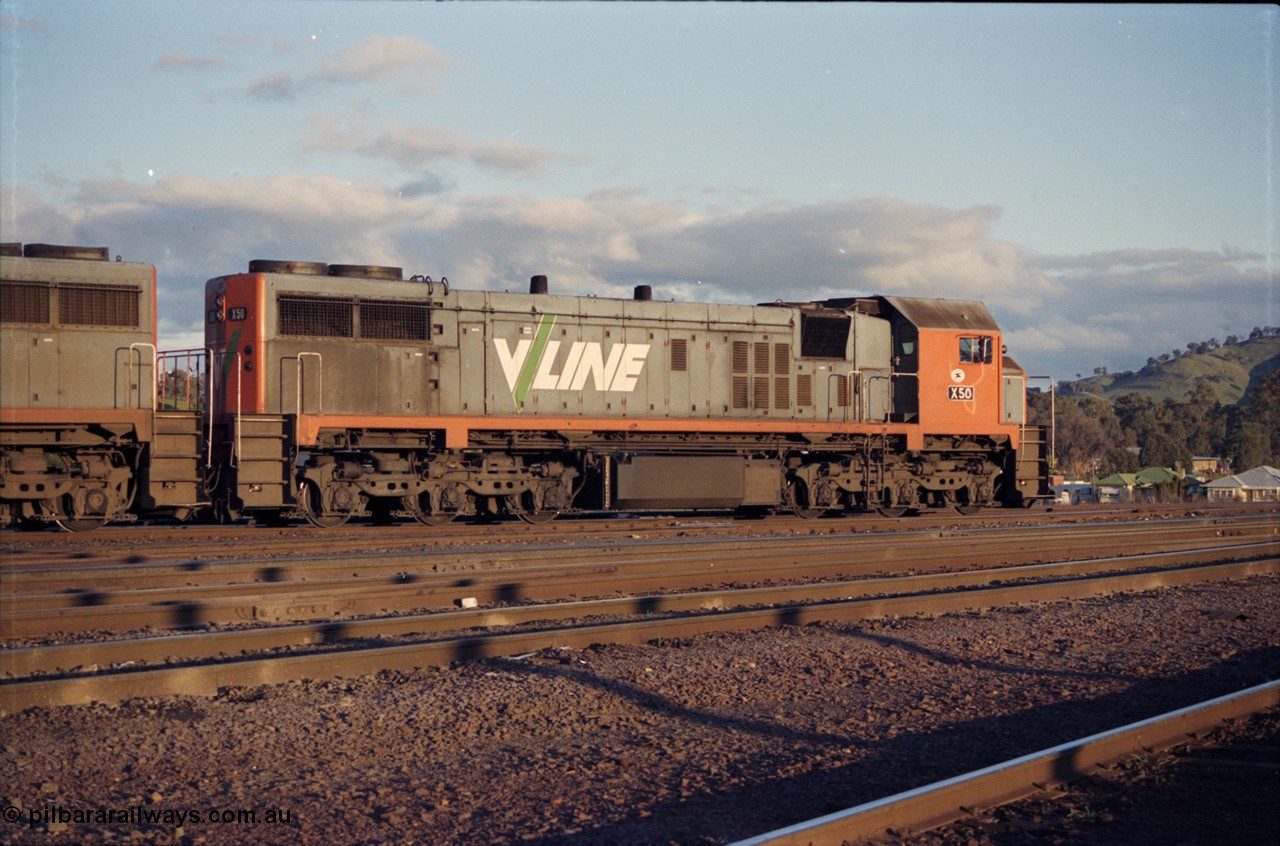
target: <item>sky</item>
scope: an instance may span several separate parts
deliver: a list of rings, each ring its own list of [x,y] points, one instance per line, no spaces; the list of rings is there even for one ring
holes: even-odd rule
[[[629,297],[636,284],[651,284],[655,298],[744,303],[882,294],[983,300],[1003,329],[1009,353],[1033,375],[1069,379],[1096,369],[1135,370],[1165,351],[1278,323],[1277,210],[1280,12],[1274,5],[1013,5],[945,4],[249,2],[0,0],[0,237],[8,241],[108,246],[113,254],[158,268],[161,348],[201,347],[204,280],[245,270],[252,258],[393,265],[467,289],[526,290],[530,275],[547,274],[553,293]]]

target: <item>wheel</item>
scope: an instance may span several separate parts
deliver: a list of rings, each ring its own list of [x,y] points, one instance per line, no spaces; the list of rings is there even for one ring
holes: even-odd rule
[[[876,506],[875,511],[882,516],[892,518],[897,518],[906,516],[910,509],[905,506],[887,507],[889,506]]]
[[[334,490],[330,489],[327,496],[314,482],[307,481],[300,486],[298,500],[307,521],[318,528],[335,528],[345,524],[354,513],[354,509],[334,510],[326,507],[326,499],[332,501]]]
[[[965,516],[970,516],[979,513],[984,507],[980,505],[954,505],[953,508],[959,514]]]
[[[537,510],[533,503],[533,492],[520,496],[514,496],[508,497],[505,504],[508,511],[514,514],[523,522],[533,525],[539,525],[547,523],[555,519],[560,514],[559,510],[551,509]]]
[[[787,492],[789,501],[788,508],[794,514],[804,519],[816,519],[822,517],[829,509],[823,506],[816,506],[812,505],[813,498],[807,485],[802,480],[794,480],[789,483]]]
[[[54,522],[66,531],[75,533],[92,531],[104,525],[108,519],[109,497],[105,491],[97,488],[91,488],[81,491],[78,497],[75,492],[62,497],[62,510]]]
[[[405,510],[409,511],[415,520],[421,524],[431,526],[440,526],[445,525],[453,521],[457,515],[458,511],[432,511],[429,492],[423,492],[422,494],[405,496],[402,501]]]

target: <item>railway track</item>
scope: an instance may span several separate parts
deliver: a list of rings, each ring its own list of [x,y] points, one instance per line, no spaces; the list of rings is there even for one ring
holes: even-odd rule
[[[697,538],[604,544],[586,541],[573,545],[331,554],[311,557],[237,559],[219,562],[152,562],[130,565],[12,567],[6,571],[0,599],[0,637],[11,640],[72,633],[188,629],[215,624],[269,623],[348,619],[367,615],[449,609],[459,605],[508,605],[592,596],[623,596],[794,580],[854,580],[896,574],[988,568],[1069,559],[1088,548],[1122,555],[1242,547],[1280,541],[1280,529],[1265,517],[1236,517],[1144,523],[914,533],[890,536],[838,535],[740,539]]]
[[[873,842],[891,836],[893,841],[958,820],[988,808],[1048,790],[1137,754],[1148,754],[1193,740],[1225,722],[1272,711],[1280,706],[1280,680],[1271,682],[1057,746],[985,768],[754,837],[738,841],[732,846],[820,846],[853,842]]]
[[[823,794],[853,805],[1066,739],[1065,724],[1085,734],[1249,684],[1266,668],[1274,581],[1280,553],[1264,528],[1254,538],[1220,526],[1196,540],[1176,521],[1160,520],[1165,540],[1188,545],[1174,552],[1043,561],[999,568],[964,567],[960,557],[1016,530],[923,531],[901,538],[904,569],[800,585],[778,578],[710,587],[706,577],[692,590],[306,623],[245,626],[4,648],[0,702],[23,795],[78,808],[162,793],[161,807],[183,807],[242,789],[307,821],[302,831],[253,831],[264,842],[297,842],[309,834],[365,842],[507,842],[532,835],[556,842],[580,832],[591,842],[636,842],[657,839],[734,840],[837,808]],[[955,569],[908,567],[908,546],[916,544]],[[1117,537],[1080,533],[1076,551],[1096,555]],[[209,843],[243,842],[246,832],[192,829]],[[622,538],[594,548],[642,554],[646,545]],[[28,708],[78,702],[119,703],[103,707]],[[681,538],[673,553],[708,546]],[[485,574],[484,566],[451,574],[463,579]]]
[[[327,554],[337,547],[352,553],[538,543],[631,540],[636,534],[646,539],[773,537],[835,533],[860,534],[967,530],[1037,525],[1227,517],[1274,513],[1274,509],[1250,505],[1197,504],[1193,507],[1183,504],[1130,506],[1076,506],[1054,510],[988,510],[979,515],[960,519],[950,512],[926,512],[916,517],[889,519],[870,514],[812,520],[781,513],[763,520],[737,519],[730,515],[564,519],[540,526],[508,521],[498,526],[458,523],[433,528],[408,523],[389,527],[355,524],[325,531],[302,525],[285,528],[244,525],[112,525],[88,534],[0,530],[0,573],[50,563],[71,567],[114,563],[133,564],[156,561],[220,561],[248,555],[263,557],[291,557]]]
[[[626,600],[632,612],[646,612],[649,618],[622,622],[581,622],[594,615],[624,609],[593,602],[522,610],[526,621],[569,615],[573,622],[507,633],[472,633],[392,645],[337,649],[150,668],[121,667],[48,679],[30,675],[13,679],[19,672],[44,671],[79,656],[102,659],[121,647],[94,645],[60,653],[34,647],[0,652],[6,679],[0,682],[0,715],[31,707],[123,701],[139,695],[214,694],[220,687],[277,683],[303,679],[332,678],[447,664],[457,660],[517,654],[551,648],[584,647],[598,643],[639,643],[706,633],[828,621],[848,621],[895,615],[934,614],[1027,602],[1054,600],[1280,572],[1280,546],[1270,542],[1241,549],[1223,549],[1209,554],[1232,558],[1250,552],[1249,560],[1187,566],[1185,553],[1143,557],[1137,572],[1072,574],[1066,567],[1045,580],[1045,569],[1005,568],[996,580],[990,572],[978,576],[988,586],[952,585],[933,593],[918,590],[926,584],[918,579],[905,583],[916,589],[893,594],[891,584],[875,585],[872,589],[891,593],[865,599],[830,599],[854,589],[849,586],[789,586],[771,591],[723,591],[716,595],[697,594],[686,600],[702,613],[674,613],[654,619],[655,612],[683,612],[678,599],[645,597]],[[344,640],[355,646],[370,637],[388,635],[371,627],[354,638],[340,625],[296,633],[325,645]],[[443,625],[455,628],[469,624],[508,625],[518,621],[516,611],[501,611],[464,619],[445,619]],[[226,655],[237,646],[238,632],[217,641],[185,641],[189,653]],[[429,625],[423,618],[399,623],[416,635]],[[728,611],[720,608],[772,602],[767,607]],[[1041,580],[1020,584],[1004,584],[1038,576]],[[124,658],[122,664],[134,664],[136,658]]]

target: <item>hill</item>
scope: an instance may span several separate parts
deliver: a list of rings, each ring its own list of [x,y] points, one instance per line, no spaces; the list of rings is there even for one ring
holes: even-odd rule
[[[1128,393],[1137,393],[1157,402],[1167,399],[1183,400],[1197,384],[1208,384],[1214,391],[1222,405],[1237,405],[1257,381],[1271,372],[1280,370],[1280,335],[1270,334],[1248,340],[1208,348],[1212,343],[1199,345],[1200,349],[1174,358],[1165,353],[1160,359],[1149,359],[1147,366],[1138,371],[1118,373],[1101,373],[1085,379],[1061,383],[1058,390],[1064,394],[1095,394],[1111,401]]]

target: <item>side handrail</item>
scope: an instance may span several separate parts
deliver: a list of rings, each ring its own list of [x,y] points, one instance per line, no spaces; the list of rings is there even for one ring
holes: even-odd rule
[[[213,420],[213,365],[214,357],[211,347],[169,350],[158,353],[157,381],[159,394],[154,414],[164,410],[183,410],[200,412],[204,415],[205,437],[204,449],[206,466],[210,466],[212,458]],[[171,402],[166,399],[166,385],[170,370],[169,362],[173,363],[173,372],[185,374],[184,394],[185,409],[179,409],[176,396]],[[196,400],[193,406],[191,389],[193,378],[196,386]],[[169,409],[171,403],[175,408]]]
[[[284,367],[286,361],[295,361],[295,413],[299,415],[303,414],[303,387],[305,372],[305,358],[316,358],[317,390],[316,414],[323,414],[323,359],[321,353],[305,351],[293,356],[285,356],[281,358],[281,390],[280,407],[281,413],[285,413],[284,402]]]
[[[886,382],[886,403],[884,416],[882,422],[888,422],[892,413],[893,404],[892,399],[893,394],[892,387],[892,379],[890,375],[873,375],[867,378],[868,391],[872,390],[874,381],[882,381]]]
[[[1056,381],[1054,377],[1048,376],[1025,376],[1028,384],[1033,380],[1049,382],[1050,390],[1050,435],[1049,439],[1050,467],[1056,472],[1057,468],[1056,461]],[[1026,424],[1024,421],[1020,437],[1025,433]]]
[[[145,362],[143,355],[143,350],[150,350],[152,374],[151,385],[151,404],[148,409],[154,411],[157,404],[157,389],[155,375],[157,371],[157,350],[155,345],[148,342],[133,343],[127,348],[128,358],[126,366],[127,370],[131,370],[134,366],[134,352],[138,352],[138,389],[137,408],[141,409],[148,408],[142,405],[143,400],[142,389],[142,372]],[[130,383],[125,396],[125,407],[131,407],[133,392],[132,383]],[[117,389],[117,402],[120,393]]]
[[[831,387],[833,378],[841,380],[848,385],[850,402],[843,406],[843,422],[849,422],[849,409],[854,408],[854,419],[860,421],[864,419],[862,400],[863,373],[859,368],[843,373],[831,373],[828,377],[828,406],[830,410]],[[858,377],[855,384],[854,376]]]

